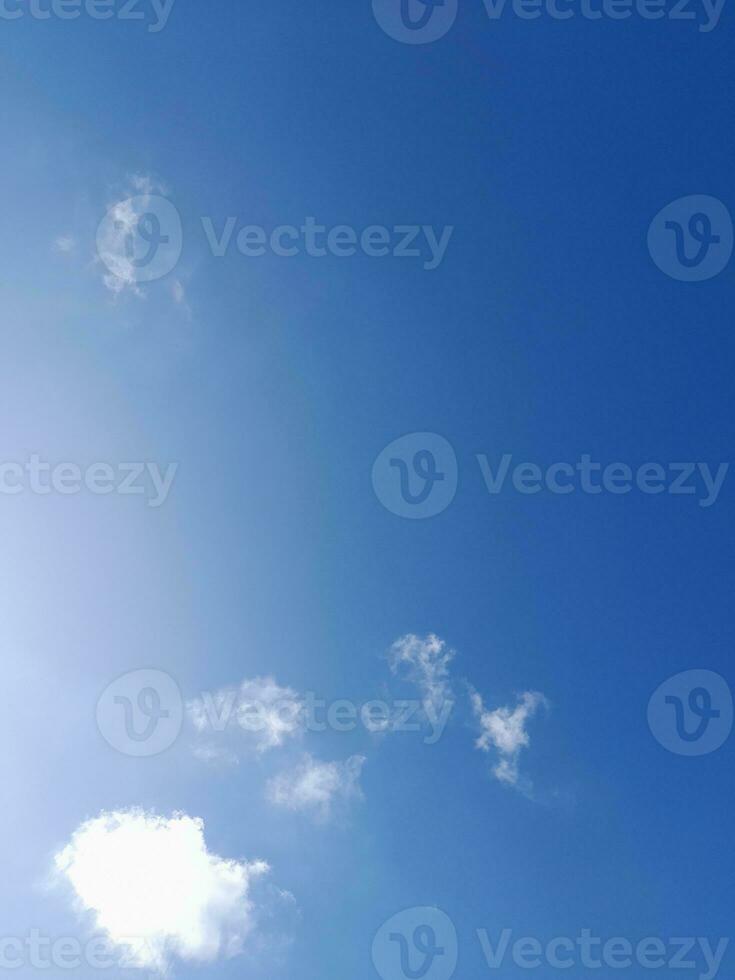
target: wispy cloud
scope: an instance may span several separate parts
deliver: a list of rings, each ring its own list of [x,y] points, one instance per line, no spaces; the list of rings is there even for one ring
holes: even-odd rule
[[[63,235],[56,238],[53,245],[55,251],[62,254],[68,254],[74,251],[76,244],[75,239],[69,235]]]
[[[186,295],[184,286],[179,279],[173,279],[171,285],[171,292],[175,303],[179,305],[186,305]]]
[[[299,764],[292,770],[277,775],[268,782],[266,792],[271,803],[290,810],[310,813],[321,821],[328,820],[336,807],[362,797],[359,781],[362,768],[366,760],[364,756],[352,756],[344,762],[321,762],[307,753]]]
[[[521,751],[531,743],[526,727],[527,723],[536,713],[540,706],[548,708],[548,701],[542,693],[529,691],[519,694],[515,708],[503,707],[490,711],[485,708],[481,696],[476,691],[470,690],[470,697],[474,715],[479,722],[481,733],[475,743],[477,748],[487,753],[496,752],[498,760],[492,771],[498,780],[530,794],[532,787],[530,781],[520,774],[518,762]]]
[[[439,708],[446,702],[452,700],[452,693],[449,670],[449,665],[456,653],[447,647],[444,641],[434,634],[429,634],[423,638],[413,634],[407,634],[394,642],[390,648],[388,658],[390,667],[394,675],[404,671],[406,678],[417,685],[424,702],[424,706],[430,705],[434,708]]]
[[[294,689],[282,686],[271,676],[244,679],[238,687],[225,687],[213,693],[206,693],[186,703],[188,716],[199,736],[206,741],[199,754],[213,753],[213,740],[227,735],[231,753],[243,749],[260,753],[282,746],[289,740],[300,737],[304,731],[303,699]]]
[[[252,881],[270,870],[264,861],[248,863],[223,859],[207,849],[203,820],[178,813],[168,818],[138,809],[104,813],[82,824],[55,858],[56,872],[70,884],[79,910],[93,916],[95,925],[133,966],[165,973],[175,958],[185,961],[210,962],[221,956],[232,956],[241,952],[254,923],[255,907],[250,895]]]
[[[162,196],[166,193],[165,187],[150,175],[134,174],[127,177],[124,194],[109,204],[105,216],[98,226],[96,242],[98,260],[103,267],[102,278],[105,286],[116,297],[124,293],[129,293],[139,298],[145,298],[144,285],[168,274],[175,266],[181,253],[181,221],[173,205]],[[172,295],[178,306],[184,302],[183,287],[179,281],[179,286],[172,289]]]
[[[134,257],[129,250],[129,242],[136,233],[142,217],[146,213],[145,196],[139,196],[135,198],[129,197],[112,204],[108,209],[106,222],[100,226],[97,239],[97,252],[106,269],[102,276],[104,284],[115,297],[127,291],[140,298],[145,295],[138,283],[138,276]]]

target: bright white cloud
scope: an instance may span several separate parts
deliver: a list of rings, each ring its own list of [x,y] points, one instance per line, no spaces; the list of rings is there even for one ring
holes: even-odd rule
[[[366,760],[364,756],[352,756],[344,762],[321,762],[306,754],[299,765],[292,770],[280,774],[268,781],[267,796],[271,803],[291,810],[309,812],[321,820],[329,819],[335,806],[362,796],[359,781],[362,768]]]
[[[424,701],[424,706],[430,705],[435,709],[452,700],[452,694],[449,670],[449,664],[456,653],[447,647],[444,641],[434,634],[430,634],[422,638],[414,634],[407,634],[394,642],[390,649],[388,657],[391,669],[395,675],[403,670],[408,678],[417,685]]]
[[[166,973],[174,957],[187,961],[211,962],[219,956],[233,956],[242,951],[246,937],[253,927],[254,905],[249,895],[252,880],[268,871],[268,865],[261,861],[246,863],[224,859],[206,849],[203,820],[176,813],[170,819],[137,809],[105,813],[82,824],[55,858],[56,871],[72,886],[78,908],[94,917],[95,924],[134,966]]]
[[[497,751],[498,760],[492,771],[498,780],[526,791],[530,791],[530,782],[520,775],[518,763],[520,752],[531,743],[526,727],[527,722],[533,717],[540,706],[548,707],[548,702],[544,695],[538,692],[525,692],[520,695],[514,708],[504,707],[491,711],[485,709],[481,696],[474,690],[470,694],[473,711],[480,724],[481,733],[476,742],[476,747],[485,752]]]
[[[280,686],[272,676],[244,679],[238,687],[224,688],[213,693],[207,693],[187,703],[188,716],[199,735],[211,738],[226,732],[237,733],[237,744],[261,753],[273,748],[280,747],[290,739],[301,736],[305,728],[304,705],[303,699],[294,689]]]

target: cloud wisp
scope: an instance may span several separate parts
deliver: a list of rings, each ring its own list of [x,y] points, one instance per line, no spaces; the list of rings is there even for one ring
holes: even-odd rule
[[[306,753],[301,762],[293,769],[279,774],[269,780],[266,790],[267,797],[273,805],[293,811],[309,813],[320,822],[326,822],[338,808],[342,808],[350,802],[363,797],[359,782],[362,768],[366,760],[364,756],[353,755],[344,762],[322,762]]]
[[[422,701],[422,713],[436,731],[442,733],[454,706],[449,666],[455,655],[455,651],[447,647],[446,643],[435,634],[431,633],[422,638],[414,634],[407,634],[395,641],[388,651],[388,662],[392,673],[397,676],[401,675],[417,687]],[[390,731],[390,722],[381,730]]]
[[[492,771],[494,776],[501,782],[519,789],[529,796],[532,789],[531,781],[521,775],[519,768],[519,757],[522,750],[530,745],[530,738],[526,729],[527,722],[536,714],[539,707],[549,708],[549,703],[544,695],[538,692],[528,691],[518,696],[517,703],[513,708],[506,706],[490,711],[485,708],[481,695],[471,688],[470,695],[473,712],[480,726],[481,732],[475,743],[477,748],[487,753],[496,752],[497,762]]]
[[[223,688],[213,693],[206,692],[187,703],[187,714],[201,741],[194,751],[200,758],[236,761],[238,752],[244,751],[259,754],[284,746],[289,740],[302,737],[305,727],[302,696],[291,688],[282,686],[271,676],[245,679],[237,686]],[[217,736],[222,736],[225,732],[232,733],[227,750],[211,741]]]

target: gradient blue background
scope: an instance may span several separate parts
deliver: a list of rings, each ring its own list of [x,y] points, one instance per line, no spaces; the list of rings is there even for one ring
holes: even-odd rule
[[[727,936],[732,928],[734,741],[701,760],[676,757],[653,740],[645,723],[648,696],[668,674],[698,666],[732,679],[732,484],[708,510],[689,497],[486,494],[472,454],[549,463],[589,453],[601,461],[728,461],[732,450],[733,266],[702,285],[666,279],[645,250],[648,223],[664,204],[687,193],[713,194],[733,209],[732,14],[728,6],[716,31],[702,35],[692,22],[489,20],[480,1],[462,3],[453,31],[426,48],[398,44],[377,28],[368,3],[178,3],[164,32],[149,35],[139,23],[0,22],[3,203],[0,239],[2,458],[177,460],[180,472],[166,507],[148,511],[139,498],[4,496],[0,510],[4,556],[0,594],[3,670],[2,934],[77,934],[72,911],[43,884],[51,854],[86,816],[131,803],[203,816],[211,849],[227,857],[266,857],[301,909],[290,949],[198,970],[177,966],[177,976],[370,978],[370,942],[383,920],[406,906],[437,904],[453,918],[461,940],[459,978],[485,975],[476,928],[549,938],[589,928],[604,936]],[[402,633],[432,630],[458,651],[454,676],[471,680],[494,706],[529,687],[545,692],[554,710],[534,723],[523,765],[545,802],[532,802],[492,780],[469,726],[458,720],[435,747],[402,735],[374,747],[364,736],[326,735],[313,746],[327,759],[366,749],[365,798],[345,826],[326,828],[269,809],[262,796],[264,763],[218,773],[193,759],[184,740],[163,756],[141,762],[113,753],[94,729],[94,700],[113,676],[142,665],[172,672],[187,696],[264,672],[325,697],[377,697],[388,675],[381,654]],[[95,229],[115,189],[134,171],[158,175],[182,215],[186,243],[180,267],[191,318],[159,291],[113,304],[93,265]],[[409,259],[211,258],[204,249],[199,216],[267,225],[300,223],[309,213],[325,224],[452,224],[456,229],[442,267],[431,273]],[[458,453],[461,480],[453,507],[428,522],[401,521],[380,507],[369,482],[373,459],[396,436],[425,429],[443,434]],[[53,253],[52,240],[69,232],[79,241],[71,258]]]

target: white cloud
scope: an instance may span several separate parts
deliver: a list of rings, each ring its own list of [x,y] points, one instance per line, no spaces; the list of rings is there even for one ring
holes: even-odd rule
[[[524,692],[518,698],[515,708],[502,707],[492,711],[485,710],[481,696],[473,689],[470,694],[473,711],[480,724],[481,733],[476,742],[476,747],[485,752],[497,751],[498,761],[492,771],[496,778],[502,782],[517,787],[525,792],[530,792],[531,783],[519,773],[518,761],[521,750],[529,746],[530,740],[526,727],[527,722],[533,717],[540,706],[548,707],[548,702],[544,695],[538,692]]]
[[[136,234],[141,220],[146,211],[145,203],[150,191],[143,192],[139,186],[135,185],[138,195],[117,202],[109,207],[106,220],[98,231],[97,246],[99,256],[107,269],[103,274],[103,283],[116,296],[128,290],[140,298],[144,295],[138,284],[138,278],[134,256],[129,253],[129,239]]]
[[[446,647],[445,642],[434,634],[428,634],[424,639],[413,634],[407,634],[394,642],[390,649],[388,658],[392,672],[396,674],[403,669],[410,680],[417,685],[424,701],[424,708],[428,705],[439,709],[445,702],[453,700],[448,666],[455,655],[454,651]]]
[[[168,818],[137,809],[105,813],[82,824],[55,858],[55,869],[72,887],[79,909],[93,916],[97,930],[104,933],[133,966],[165,973],[175,957],[185,961],[211,962],[219,956],[234,956],[243,950],[245,938],[252,929],[255,910],[249,895],[252,880],[270,870],[265,862],[244,863],[221,858],[206,848],[203,820],[178,813]]]
[[[146,293],[143,286],[164,276],[174,268],[181,253],[181,222],[174,206],[162,196],[166,194],[165,187],[148,175],[135,174],[127,177],[125,197],[111,203],[98,227],[96,241],[98,259],[105,268],[102,275],[105,287],[116,296],[128,292],[139,298],[145,298]],[[183,287],[180,282],[171,289],[174,303],[184,306]]]
[[[305,727],[303,698],[293,689],[280,686],[272,676],[244,679],[238,687],[223,688],[213,693],[207,693],[187,703],[187,713],[197,732],[210,738],[228,732],[238,734],[237,742],[232,742],[233,747],[237,744],[261,753],[283,745],[287,740],[301,736]]]
[[[366,760],[364,756],[352,756],[344,762],[321,762],[306,754],[299,765],[291,771],[281,773],[268,781],[266,793],[271,803],[291,810],[309,812],[322,821],[329,818],[335,806],[362,797],[359,781],[362,768]]]

